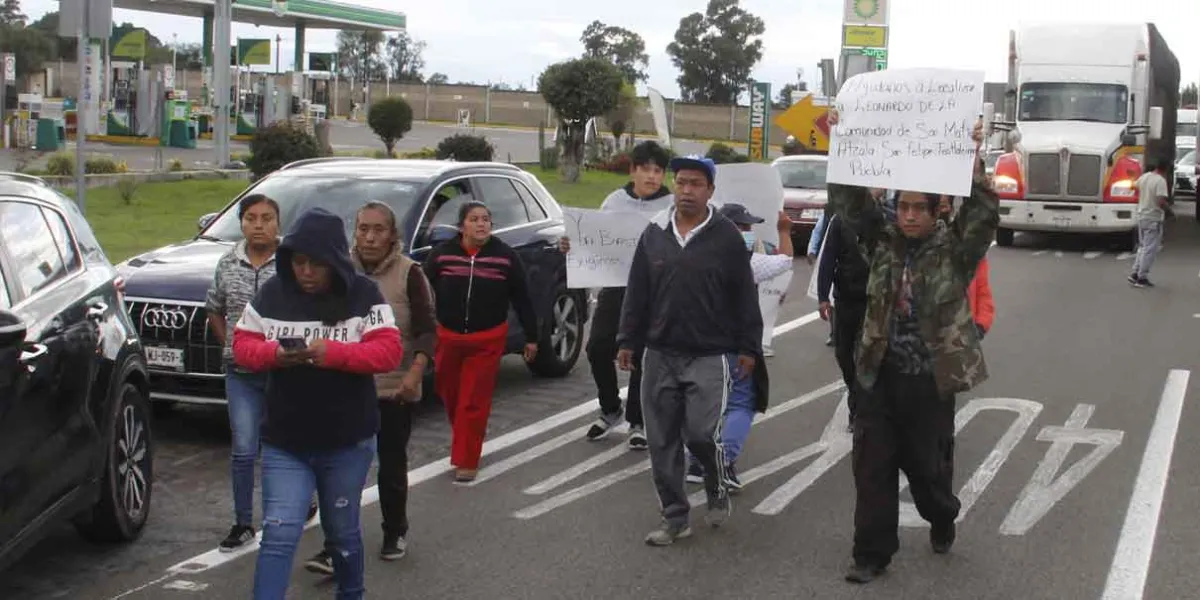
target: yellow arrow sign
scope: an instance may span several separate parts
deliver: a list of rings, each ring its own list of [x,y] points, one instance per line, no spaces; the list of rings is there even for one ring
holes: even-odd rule
[[[814,102],[814,96],[810,93],[777,117],[774,121],[778,126],[792,135],[808,149],[827,152],[829,143],[829,130],[827,117],[829,107],[825,105],[819,105]]]

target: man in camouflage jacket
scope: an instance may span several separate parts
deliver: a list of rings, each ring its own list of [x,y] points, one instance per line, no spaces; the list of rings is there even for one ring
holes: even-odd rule
[[[845,577],[855,583],[867,583],[885,570],[898,548],[898,472],[905,470],[919,514],[931,524],[930,538],[934,552],[947,553],[953,543],[960,504],[952,489],[953,471],[955,394],[972,388],[987,379],[987,371],[965,292],[978,264],[991,245],[999,221],[998,204],[977,157],[972,191],[951,223],[942,223],[936,218],[940,195],[905,191],[897,194],[894,223],[866,188],[829,184],[830,209],[862,233],[858,243],[870,265],[867,307],[856,360],[858,401],[853,427],[853,468],[856,486],[854,560]]]

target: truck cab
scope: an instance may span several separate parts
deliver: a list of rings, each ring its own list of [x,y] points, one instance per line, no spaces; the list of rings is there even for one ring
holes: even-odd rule
[[[1000,201],[1001,222],[996,243],[1011,246],[1015,231],[1046,231],[1092,233],[1133,232],[1136,227],[1137,182],[1149,158],[1173,162],[1175,124],[1179,79],[1178,62],[1152,24],[1107,25],[1056,24],[1028,26],[1010,35],[1009,80],[1004,121],[995,124],[1007,133],[1006,152],[996,159],[994,182]]]

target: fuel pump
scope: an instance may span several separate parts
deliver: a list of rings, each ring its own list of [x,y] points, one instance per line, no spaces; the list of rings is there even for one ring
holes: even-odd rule
[[[238,106],[238,116],[236,130],[236,135],[246,136],[254,134],[257,129],[266,125],[263,121],[266,100],[265,89],[265,82],[261,76],[248,74],[249,85],[239,91]]]
[[[112,136],[135,136],[138,129],[138,91],[140,80],[140,70],[137,63],[113,61],[111,65],[110,91],[111,105],[107,113],[106,124],[106,134]]]

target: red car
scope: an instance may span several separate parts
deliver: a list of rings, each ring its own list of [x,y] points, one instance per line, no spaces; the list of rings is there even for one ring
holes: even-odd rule
[[[792,155],[778,158],[771,164],[780,174],[784,191],[784,210],[793,222],[792,235],[798,244],[810,235],[823,211],[827,200],[826,180],[827,166],[827,155]]]

